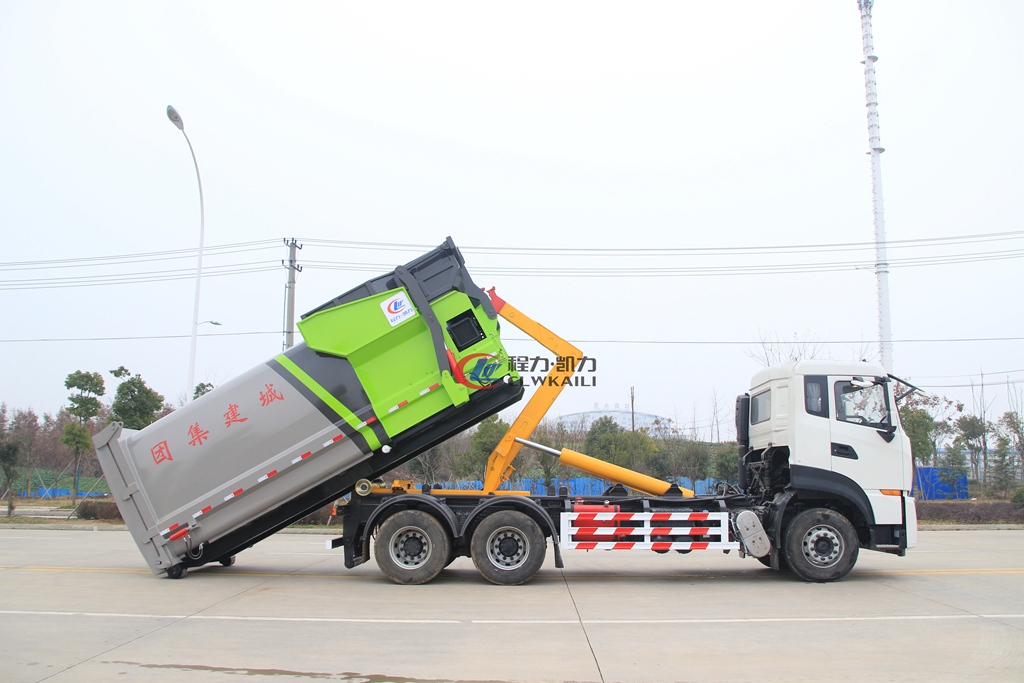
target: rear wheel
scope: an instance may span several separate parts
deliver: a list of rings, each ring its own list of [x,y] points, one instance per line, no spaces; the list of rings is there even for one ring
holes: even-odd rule
[[[173,565],[166,570],[166,574],[169,578],[174,579],[181,579],[185,575],[186,571],[180,564],[175,564],[177,565]]]
[[[450,553],[450,538],[435,518],[428,514],[415,510],[403,510],[387,518],[377,531],[374,550],[377,563],[383,573],[394,582],[401,584],[423,584],[435,578],[445,566]]]
[[[839,580],[851,571],[859,555],[859,541],[855,530],[846,517],[835,511],[823,508],[814,508],[799,513],[790,523],[786,533],[785,547],[788,564],[795,574],[806,581],[827,582]]]
[[[500,585],[518,585],[524,583],[534,576],[544,561],[546,550],[545,538],[536,522],[524,513],[512,510],[494,512],[485,518],[476,529],[471,540],[471,556],[478,570],[488,581]]]
[[[236,561],[236,556],[232,555],[230,556],[221,558],[219,561],[220,564],[225,567],[230,567],[234,565]]]

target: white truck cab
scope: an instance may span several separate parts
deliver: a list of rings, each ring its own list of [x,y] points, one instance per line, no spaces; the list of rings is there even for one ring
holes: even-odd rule
[[[879,364],[804,359],[768,368],[753,376],[750,393],[739,397],[737,405],[737,429],[741,452],[740,475],[742,488],[770,503],[767,516],[775,523],[773,547],[783,547],[790,519],[804,509],[822,508],[843,515],[856,531],[860,547],[902,555],[916,544],[916,510],[911,493],[913,474],[910,441],[899,420],[893,381]],[[773,552],[773,565],[779,561]]]

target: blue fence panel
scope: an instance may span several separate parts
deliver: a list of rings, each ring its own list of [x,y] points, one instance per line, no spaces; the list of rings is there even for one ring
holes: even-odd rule
[[[70,497],[71,493],[70,489],[56,488],[44,488],[40,487],[34,491],[20,492],[17,494],[21,497],[47,499],[61,497]],[[88,493],[88,497],[101,497],[109,495],[103,492],[94,492]],[[80,491],[77,497],[86,497],[88,492]]]
[[[917,497],[922,500],[966,500],[968,496],[968,487],[966,475],[962,475],[957,478],[954,485],[942,480],[942,476],[949,470],[935,467],[917,467],[915,474],[915,489]]]
[[[574,478],[559,478],[553,479],[550,488],[545,485],[545,480],[541,478],[522,478],[510,480],[501,488],[507,490],[528,491],[534,495],[557,495],[558,488],[562,486],[568,486],[570,496],[601,496],[613,484],[608,481],[592,477],[578,477]],[[717,480],[710,478],[701,480],[697,480],[695,484],[688,479],[683,478],[676,482],[679,486],[694,490],[697,495],[701,495],[714,493],[717,485]],[[482,490],[483,485],[480,480],[455,482],[447,486],[460,490]]]

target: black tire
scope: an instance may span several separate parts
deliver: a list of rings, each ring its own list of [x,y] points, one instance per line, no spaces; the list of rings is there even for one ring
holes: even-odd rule
[[[841,579],[851,571],[856,562],[859,552],[859,541],[855,529],[842,514],[825,508],[813,508],[799,513],[788,525],[784,543],[789,566],[795,574],[805,581],[816,582],[829,582]]]
[[[433,516],[417,510],[403,510],[389,517],[380,526],[376,534],[374,552],[377,563],[383,573],[394,582],[407,585],[417,585],[429,582],[437,576],[444,567],[449,557],[451,542],[447,533]]]
[[[232,555],[232,556],[220,558],[219,563],[225,567],[230,567],[234,565],[236,561],[236,556]]]
[[[531,579],[543,564],[546,551],[546,540],[537,523],[524,513],[512,510],[493,512],[480,522],[471,539],[471,555],[475,565],[483,577],[494,584],[503,585],[520,585]]]
[[[181,579],[185,575],[186,571],[179,563],[168,568],[166,571],[167,577],[173,579]]]

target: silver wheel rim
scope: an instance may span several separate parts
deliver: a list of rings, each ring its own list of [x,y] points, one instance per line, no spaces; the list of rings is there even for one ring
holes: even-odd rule
[[[488,559],[493,566],[501,570],[510,571],[521,567],[529,557],[529,542],[519,529],[510,526],[506,526],[495,530],[489,535],[486,545],[486,552]]]
[[[392,535],[389,545],[389,554],[395,565],[401,568],[411,570],[419,568],[429,559],[431,552],[431,544],[429,539],[422,529],[408,525],[398,530]]]
[[[806,532],[802,540],[802,551],[804,556],[813,566],[824,568],[835,565],[844,555],[844,546],[842,538],[838,531],[833,527],[819,524],[812,527]]]

